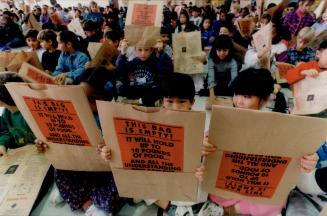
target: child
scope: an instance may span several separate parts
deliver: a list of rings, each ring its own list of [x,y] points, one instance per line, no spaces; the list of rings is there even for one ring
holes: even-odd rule
[[[210,99],[214,100],[215,96],[227,96],[231,95],[230,87],[230,83],[234,80],[237,75],[238,71],[237,63],[233,57],[233,44],[231,40],[228,36],[224,35],[219,35],[214,42],[208,58],[208,85],[210,92]]]
[[[300,30],[296,39],[296,46],[293,48],[289,49],[287,53],[288,57],[288,58],[287,62],[295,65],[314,60],[315,58],[315,53],[313,49],[309,47],[308,46],[309,42],[314,38],[315,34],[313,30],[309,27],[304,27],[304,28]]]
[[[293,84],[303,79],[307,76],[310,77],[314,77],[318,76],[320,72],[323,72],[327,70],[327,40],[325,39],[320,45],[317,51],[316,52],[316,56],[318,60],[319,61],[312,61],[305,63],[302,64],[294,68],[289,70],[286,75],[286,78],[289,84]]]
[[[163,50],[172,60],[173,55],[173,51],[170,45],[171,43],[171,33],[168,28],[164,27],[161,27],[161,33],[160,31],[161,36],[161,40],[163,44]]]
[[[238,108],[259,110],[263,108],[268,101],[269,97],[272,93],[274,88],[274,81],[269,70],[263,69],[256,69],[250,68],[240,73],[235,79],[232,84],[233,98],[233,105]],[[209,194],[209,199],[213,202],[223,206],[225,211],[233,212],[233,215],[242,214],[255,216],[259,216],[263,215],[268,216],[275,216],[281,213],[282,206],[278,205],[273,205],[259,204],[236,199],[226,199],[213,195]],[[307,172],[313,169],[317,160],[316,154],[303,156],[300,161],[301,170]],[[204,141],[203,150],[203,155],[209,155],[216,150],[215,146]]]
[[[313,28],[315,32],[316,37],[318,35],[327,29],[327,5],[322,15],[320,20],[314,24],[311,28]]]
[[[190,18],[190,22],[194,23],[193,24],[199,28],[201,23],[202,23],[202,18],[203,17],[199,16],[201,12],[201,9],[195,6],[194,5],[192,12],[192,16]]]
[[[100,27],[103,21],[103,18],[101,12],[99,12],[99,9],[97,3],[95,1],[91,1],[89,5],[90,12],[85,15],[84,18],[86,20],[90,20],[94,21],[97,25],[97,27]]]
[[[186,32],[190,32],[198,30],[197,26],[196,26],[191,22],[190,22],[188,13],[186,11],[182,11],[180,14],[179,21],[176,27],[175,32],[175,33]]]
[[[159,43],[155,49],[149,46],[145,43],[141,41],[137,45],[135,49],[138,57],[130,61],[129,62],[126,55],[128,46],[126,39],[121,42],[121,54],[118,58],[116,64],[118,78],[120,82],[117,87],[119,95],[126,97],[130,99],[139,99],[141,98],[145,100],[152,98],[151,100],[159,99],[155,93],[158,89],[158,85],[163,77],[169,75],[173,70],[172,60],[170,59],[168,55],[163,52],[163,48],[162,43]],[[154,100],[153,103],[154,106]]]
[[[84,39],[87,43],[92,42],[100,42],[101,38],[101,36],[102,35],[98,34],[98,29],[97,25],[94,21],[90,20],[87,20],[83,25],[83,30],[84,30],[87,37]]]
[[[202,49],[204,49],[206,47],[211,47],[214,40],[217,35],[216,34],[212,29],[211,23],[211,19],[207,17],[205,17],[202,22],[200,26],[201,34]]]
[[[34,51],[36,52],[40,62],[42,62],[42,56],[45,50],[41,47],[40,43],[37,38],[37,36],[39,32],[36,30],[32,29],[26,32],[25,39],[27,44],[29,48],[28,52],[29,51]]]
[[[13,82],[24,82],[22,78],[17,75],[17,73],[4,72],[0,74],[0,106],[5,107],[3,112],[1,116],[0,124],[0,157],[6,154],[8,148],[16,148],[21,147],[27,144],[31,144],[35,138],[33,133],[26,122],[16,106],[11,96],[5,86],[6,83]]]
[[[299,0],[298,3],[298,8],[293,12],[288,13],[284,18],[283,22],[283,26],[290,31],[293,37],[297,36],[297,35],[302,28],[311,26],[314,24],[315,18],[310,13],[310,9],[312,5],[314,2],[314,0]]]
[[[55,182],[57,187],[50,196],[53,203],[58,204],[64,201],[69,204],[70,207],[73,211],[78,210],[84,210],[86,216],[97,216],[114,215],[120,208],[124,204],[118,194],[118,192],[111,172],[84,172],[60,170],[55,169],[54,173]],[[110,92],[107,87],[108,83],[113,81],[111,76],[105,69],[100,67],[100,68],[86,70],[80,77],[80,85],[83,89],[88,99],[96,120],[100,129],[95,101],[96,100],[108,100],[113,99]],[[49,145],[36,138],[35,143],[38,151],[43,152],[49,149]],[[103,146],[102,144],[98,146]],[[98,149],[96,150],[100,153]]]
[[[58,43],[58,47],[62,52],[59,58],[57,67],[56,68],[52,75],[55,76],[55,81],[58,83],[77,84],[81,81],[79,80],[80,76],[85,70],[84,66],[89,60],[88,55],[83,52],[78,50],[84,50],[80,48],[83,43],[83,39],[76,36],[73,32],[69,31],[63,31],[59,33],[57,39]]]
[[[40,43],[42,47],[45,51],[42,56],[42,65],[44,70],[49,72],[53,72],[58,64],[58,60],[61,53],[61,51],[57,49],[58,44],[57,40],[57,36],[55,32],[51,30],[43,30],[38,34],[37,38]]]

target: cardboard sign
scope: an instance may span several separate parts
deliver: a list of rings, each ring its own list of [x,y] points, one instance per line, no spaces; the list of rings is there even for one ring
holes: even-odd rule
[[[259,19],[260,19],[263,13],[264,7],[264,1],[266,0],[256,0],[257,14],[258,12]]]
[[[157,0],[137,0],[133,1],[129,1],[125,27],[125,37],[128,41],[130,46],[135,46],[140,43],[143,47],[154,47],[157,39],[160,39],[160,32],[162,15],[163,7],[163,1]]]
[[[282,62],[276,62],[277,68],[277,70],[275,74],[276,80],[278,84],[285,83],[287,83],[286,77],[287,71],[295,67],[294,65]]]
[[[33,82],[43,84],[55,84],[53,77],[48,74],[45,72],[25,62],[21,67],[19,71],[19,75],[25,80],[29,82]]]
[[[33,13],[30,13],[29,16],[29,22],[32,28],[38,31],[41,31],[42,29],[40,24],[36,19]]]
[[[82,38],[86,38],[86,35],[79,19],[77,18],[76,18],[72,20],[67,26],[68,29],[73,32],[77,35],[81,36]]]
[[[100,43],[90,42],[88,46],[88,50],[92,60],[91,61],[91,65],[94,67],[109,64],[117,55],[118,57],[118,51],[117,49],[112,42],[106,41],[102,43]]]
[[[200,60],[202,56],[201,39],[201,34],[198,30],[193,32],[184,32],[176,34],[173,34],[172,40],[173,42],[173,54],[174,72],[176,72],[188,74],[192,74],[203,73],[203,64]]]
[[[80,171],[106,171],[110,170],[109,164],[104,162],[96,152],[96,146],[102,142],[102,139],[99,128],[97,126],[89,104],[82,88],[78,86],[63,86],[19,83],[11,83],[6,85],[17,106],[26,120],[36,137],[49,145],[49,150],[44,153],[54,167],[58,169]]]
[[[9,63],[17,54],[16,52],[0,52],[0,70],[3,71],[7,71],[8,69],[7,67]]]
[[[211,155],[206,158],[205,165],[207,169],[207,175],[203,183],[204,190],[211,193],[226,199],[237,199],[249,201],[257,203],[280,205],[285,203],[289,192],[294,186],[300,173],[300,169],[298,164],[299,157],[313,153],[325,142],[327,129],[327,119],[313,118],[289,115],[279,113],[240,109],[217,106],[213,106],[212,116],[211,117],[208,142],[217,146],[217,150]]]
[[[120,196],[147,199],[175,200],[186,201],[196,201],[198,193],[198,182],[194,175],[194,170],[201,165],[201,146],[203,141],[203,137],[205,118],[205,113],[201,112],[183,112],[154,108],[137,108],[132,105],[120,104],[111,102],[97,101],[97,106],[100,118],[101,125],[105,141],[110,147],[114,156],[110,162],[111,167]]]
[[[263,55],[261,63],[262,67],[269,69],[270,69],[270,55],[272,43],[272,24],[271,22],[265,26],[259,30],[259,31],[254,34],[253,35],[254,47],[255,47],[257,52],[259,53],[263,53]]]
[[[216,96],[214,100],[212,100],[209,98],[207,99],[206,104],[206,108],[207,110],[211,110],[213,105],[218,105],[222,106],[233,107],[233,101],[231,97],[218,96],[217,98]]]
[[[10,149],[7,156],[2,157],[0,161],[0,215],[29,215],[39,194],[43,181],[51,164],[46,159],[44,155],[37,153],[34,145],[28,145],[23,147],[15,149]]]
[[[253,19],[251,18],[245,18],[241,19],[238,19],[237,22],[237,27],[239,31],[242,36],[242,37],[246,37],[251,36],[252,33],[255,28],[255,23]]]
[[[318,77],[314,78],[310,77],[306,77],[305,79],[299,81],[294,84],[294,107],[292,111],[292,114],[306,115],[311,114],[316,114],[321,112],[327,109],[327,100],[326,102],[327,93],[326,89],[327,85],[327,71],[319,73]]]

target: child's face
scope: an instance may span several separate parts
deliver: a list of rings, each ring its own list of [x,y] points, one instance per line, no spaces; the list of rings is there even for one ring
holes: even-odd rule
[[[198,17],[199,15],[198,11],[192,11],[192,16],[194,17]]]
[[[299,5],[298,9],[303,13],[309,13],[310,11],[310,9],[313,3],[309,1],[302,1],[304,2],[300,2]]]
[[[187,20],[186,16],[183,14],[181,16],[180,14],[180,19],[179,20],[181,24],[186,24]]]
[[[46,50],[50,50],[52,47],[52,42],[51,41],[41,40],[40,43],[41,47],[45,49]]]
[[[97,6],[92,4],[90,7],[92,13],[93,11],[93,13],[97,12]]]
[[[228,28],[224,27],[221,27],[219,33],[219,35],[225,35],[230,36],[230,32],[229,32]]]
[[[57,37],[58,47],[58,49],[62,51],[63,52],[68,52],[69,50],[68,45],[67,47],[67,43],[66,45],[63,41],[61,41],[59,37]]]
[[[325,9],[324,13],[322,15],[322,20],[323,22],[327,22],[327,9]]]
[[[324,50],[318,50],[317,53],[317,57],[319,60],[319,64],[320,68],[321,68],[326,70],[327,68],[327,49],[322,49]]]
[[[141,61],[146,61],[150,56],[152,52],[152,48],[136,47],[136,51],[137,55]]]
[[[205,19],[203,23],[203,27],[206,31],[207,30],[209,29],[211,25],[211,21],[209,19]]]
[[[161,39],[164,44],[167,45],[169,42],[170,41],[169,36],[168,34],[161,34]]]
[[[35,50],[39,48],[40,46],[40,45],[39,41],[35,38],[28,37],[30,38],[26,38],[26,42],[28,46],[29,47],[33,50]]]
[[[260,26],[261,28],[267,25],[269,22],[267,19],[263,18],[261,19],[260,20]]]
[[[298,51],[302,51],[307,45],[308,44],[305,40],[300,37],[297,37],[297,43],[296,48]]]
[[[228,55],[229,53],[229,49],[217,49],[216,52],[217,55],[220,60],[224,60]]]
[[[226,19],[226,13],[220,13],[220,19],[221,21],[225,21]]]
[[[244,95],[240,95],[234,94],[233,99],[233,103],[236,108],[250,109],[259,110],[262,104],[260,99],[258,96]]]
[[[164,108],[181,111],[187,111],[191,110],[192,106],[194,102],[193,100],[192,102],[188,99],[183,99],[176,97],[164,97],[163,102],[163,108]]]

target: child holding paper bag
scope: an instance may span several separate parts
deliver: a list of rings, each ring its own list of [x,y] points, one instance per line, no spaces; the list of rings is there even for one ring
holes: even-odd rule
[[[77,84],[81,81],[79,79],[81,75],[85,70],[85,65],[89,60],[88,55],[84,53],[84,47],[81,47],[83,44],[82,38],[77,37],[73,32],[69,31],[63,31],[59,33],[57,39],[59,48],[62,52],[59,58],[57,67],[56,68],[52,75],[55,76],[55,81],[58,83],[73,84]]]
[[[0,157],[6,154],[8,148],[16,148],[21,147],[27,144],[33,143],[35,137],[33,133],[26,122],[16,106],[13,100],[5,86],[6,83],[11,82],[24,82],[22,78],[17,75],[17,73],[4,72],[0,74],[0,106],[5,107],[1,117],[0,124]]]
[[[305,63],[302,64],[288,71],[286,75],[286,78],[289,84],[293,84],[303,79],[308,76],[309,77],[314,77],[318,76],[320,72],[323,72],[327,70],[327,40],[325,40],[320,44],[319,48],[316,52],[316,56],[318,60],[319,61],[312,61]]]
[[[264,69],[255,69],[251,68],[240,73],[235,79],[232,84],[232,88],[234,93],[233,100],[234,106],[238,108],[260,110],[267,102],[269,97],[273,91],[274,87],[274,82],[269,71]],[[210,200],[223,206],[224,206],[225,211],[232,212],[232,214],[244,214],[258,216],[262,215],[269,216],[274,216],[279,214],[284,206],[273,205],[259,204],[241,200],[233,199],[224,199],[224,198],[209,194]],[[315,166],[318,159],[316,154],[303,156],[300,160],[301,171],[306,172],[310,172]],[[215,146],[205,141],[203,148],[203,154],[208,156],[216,150]]]
[[[85,215],[89,216],[98,215],[96,216],[114,215],[124,203],[120,198],[111,172],[82,172],[61,170],[55,169],[55,181],[58,188],[54,190],[50,196],[50,201],[56,204],[58,204],[64,201],[68,203],[72,211],[80,209],[85,211]],[[112,78],[108,72],[103,68],[95,68],[97,69],[90,68],[81,75],[81,80],[80,87],[81,85],[88,99],[93,112],[94,112],[97,123],[99,124],[95,102],[95,100],[111,100],[110,90],[108,90],[107,85],[112,82]],[[47,144],[38,139],[34,141],[39,152],[43,152],[49,148]],[[96,152],[100,153],[100,148],[98,147]]]

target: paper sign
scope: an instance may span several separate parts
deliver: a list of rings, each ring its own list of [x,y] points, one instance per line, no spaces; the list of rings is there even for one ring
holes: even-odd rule
[[[64,144],[85,146],[89,146],[91,145],[74,107],[72,102],[63,100],[43,99],[39,99],[30,97],[23,97],[25,102],[33,116],[45,138],[47,142],[51,142],[55,143]]]
[[[110,171],[110,165],[101,158],[96,151],[96,146],[102,143],[103,139],[94,117],[89,103],[82,87],[78,86],[69,86],[49,85],[33,83],[7,83],[6,87],[11,95],[22,115],[37,138],[47,143],[49,148],[44,154],[56,169],[79,171]]]
[[[30,82],[33,82],[43,84],[55,84],[53,77],[52,77],[43,71],[42,71],[35,67],[25,62],[22,66],[19,72],[19,75],[26,80]]]
[[[38,31],[41,31],[42,29],[40,24],[36,19],[33,13],[30,13],[29,16],[29,22],[32,28]]]
[[[240,7],[242,8],[251,6],[251,0],[241,0],[240,3]]]
[[[198,30],[193,32],[184,32],[176,34],[173,34],[173,52],[174,60],[173,58],[174,68],[174,72],[176,72],[188,74],[192,74],[203,73],[203,64],[200,59],[202,58],[201,38],[201,34]]]
[[[327,95],[327,71],[323,72],[320,72],[318,77],[314,78],[310,77],[306,77],[305,79],[299,81],[294,84],[294,107],[292,111],[292,114],[306,115],[311,114],[316,114],[321,112],[327,109],[327,103],[326,99]]]
[[[180,172],[183,170],[184,148],[184,128],[182,127],[171,126],[145,122],[128,119],[114,118],[115,128],[118,138],[124,168],[131,169],[156,171],[173,172]]]
[[[20,216],[29,215],[39,194],[44,179],[51,164],[47,160],[43,154],[38,154],[33,144],[15,149],[9,149],[8,154],[0,159],[0,215],[18,215]]]
[[[259,18],[260,19],[263,13],[264,0],[256,0],[257,14],[258,12]]]
[[[218,176],[216,182],[216,187],[226,190],[235,192],[244,195],[256,197],[264,197],[271,198],[275,191],[291,159],[290,157],[284,157],[260,155],[247,154],[227,151],[224,151],[219,170]]]
[[[77,19],[73,19],[67,26],[69,30],[73,32],[77,35],[81,36],[82,38],[86,38],[86,35],[82,26],[79,19],[75,18]]]
[[[156,13],[157,9],[157,5],[138,4],[136,4],[133,9],[132,24],[132,25],[136,25],[151,26],[155,25]]]
[[[269,69],[270,69],[270,55],[272,43],[272,24],[271,22],[265,26],[259,30],[259,31],[254,34],[253,35],[254,47],[255,47],[257,52],[263,54],[263,57],[261,63],[262,67]]]
[[[88,46],[88,50],[92,60],[91,59],[91,63],[92,67],[93,67],[110,64],[109,63],[117,56],[118,56],[118,51],[117,49],[112,42],[106,41],[102,43],[100,43],[90,42]]]
[[[160,32],[162,15],[163,9],[163,1],[155,0],[136,0],[134,1],[129,1],[127,14],[126,18],[125,29],[125,37],[128,41],[130,46],[135,46],[138,44],[142,44],[142,47],[154,47],[156,43],[157,39],[161,38]]]
[[[197,200],[198,192],[198,180],[194,176],[194,170],[200,166],[201,162],[201,148],[203,141],[203,137],[205,118],[205,113],[192,111],[186,112],[155,108],[145,108],[111,102],[97,101],[97,107],[99,114],[101,126],[106,144],[111,150],[113,156],[110,162],[116,185],[120,196],[147,199],[175,200],[184,201],[193,201]]]
[[[302,156],[314,153],[322,144],[326,140],[327,126],[327,119],[306,117],[255,110],[249,110],[218,106],[213,106],[210,124],[208,142],[217,146],[217,150],[213,154],[206,157],[205,164],[207,171],[207,175],[203,182],[203,190],[210,193],[226,199],[235,199],[248,201],[258,203],[280,205],[285,204],[290,190],[292,190],[300,173],[299,160]]]
[[[287,83],[286,77],[287,71],[295,67],[294,65],[282,62],[276,62],[277,66],[277,70],[275,74],[276,74],[276,80],[278,84],[283,83]]]

